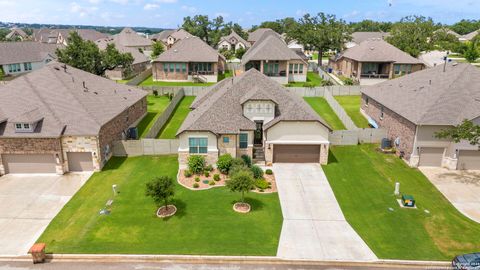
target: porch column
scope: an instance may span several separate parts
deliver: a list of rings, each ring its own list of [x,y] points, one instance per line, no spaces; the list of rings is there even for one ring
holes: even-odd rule
[[[262,59],[260,62],[260,71],[263,75],[264,73],[264,64]]]
[[[390,63],[389,68],[389,79],[392,79],[393,77],[394,63]]]
[[[358,62],[357,73],[357,79],[359,80],[361,79],[362,67],[362,62]]]
[[[290,82],[289,67],[289,61],[286,61],[286,72],[287,82]]]

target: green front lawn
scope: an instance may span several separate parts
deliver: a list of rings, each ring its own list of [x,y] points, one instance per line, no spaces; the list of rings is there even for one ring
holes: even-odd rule
[[[170,102],[169,98],[165,96],[158,96],[148,95],[147,98],[147,114],[137,126],[139,135],[140,139],[141,138],[145,137],[150,130],[153,125],[158,118],[168,106]]]
[[[177,184],[174,202],[178,209],[176,215],[165,220],[155,217],[156,207],[151,198],[145,196],[145,184],[155,176],[168,175],[175,179],[178,167],[177,156],[171,156],[149,156],[126,158],[112,158],[102,172],[95,173],[90,179],[53,220],[38,241],[47,243],[47,252],[60,253],[152,254],[190,254],[213,255],[248,255],[275,256],[282,225],[282,214],[277,194],[247,194],[246,199],[252,206],[252,212],[248,214],[240,214],[233,211],[233,203],[239,200],[240,194],[230,192],[225,188],[216,188],[204,191],[191,191]],[[112,183],[118,186],[119,194],[113,198],[112,211],[110,215],[100,216],[99,212],[104,206],[107,200],[112,198]]]
[[[465,253],[478,252],[480,248],[480,225],[462,215],[447,200],[429,181],[419,170],[410,168],[401,160],[393,155],[383,154],[375,150],[376,145],[362,145],[358,146],[342,146],[332,147],[328,165],[323,167],[334,193],[348,222],[364,240],[380,259],[435,260],[450,260],[456,255]],[[408,209],[400,208],[393,193],[396,181],[401,183],[400,189],[402,193],[413,195],[416,200],[418,209]],[[393,211],[388,210],[393,207]]]
[[[206,83],[186,82],[177,82],[157,81],[153,81],[153,80],[152,76],[151,76],[147,78],[147,79],[140,83],[140,86],[167,86],[165,87],[174,86],[209,86],[214,84],[216,83]]]
[[[219,82],[224,79],[227,78],[232,77],[233,75],[232,71],[228,70],[225,70],[223,74],[219,74],[218,76],[218,80]]]
[[[175,110],[169,120],[160,132],[157,137],[159,139],[174,139],[178,130],[187,116],[190,111],[190,106],[196,98],[193,96],[185,96],[180,102],[177,106]]]
[[[129,80],[116,80],[116,82],[122,84],[126,84]]]
[[[314,87],[321,86],[323,81],[323,80],[317,73],[313,72],[308,72],[307,75],[307,82],[309,85],[309,87]],[[303,87],[305,86],[305,82],[291,82],[286,85],[288,87]]]
[[[335,98],[339,103],[345,110],[347,114],[348,114],[356,126],[360,128],[368,128],[369,126],[368,121],[360,112],[361,100],[361,96],[335,96]]]
[[[321,97],[304,97],[304,99],[330,126],[333,130],[344,130],[346,129],[344,125],[325,99]]]

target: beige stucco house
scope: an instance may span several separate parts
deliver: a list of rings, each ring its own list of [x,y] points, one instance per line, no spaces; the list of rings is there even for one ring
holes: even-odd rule
[[[97,31],[93,29],[73,29],[75,28],[67,29],[58,29],[43,28],[39,29],[33,29],[33,40],[37,42],[53,44],[57,44],[68,45],[68,38],[72,32],[76,32],[82,39],[94,42],[99,39],[105,38],[110,35],[103,33]]]
[[[301,54],[297,54],[294,50],[290,49],[283,39],[277,34],[272,34],[267,30],[262,37],[256,41],[252,47],[243,55],[241,62],[242,68],[245,72],[251,69],[256,69],[267,76],[281,84],[287,84],[290,82],[306,82],[307,79],[308,63]]]
[[[458,125],[467,118],[480,126],[480,70],[469,64],[455,64],[449,63],[444,71],[444,66],[439,66],[366,88],[362,89],[362,111],[379,126],[386,129],[388,138],[394,141],[397,152],[413,167],[426,166],[444,167],[450,169],[462,169],[480,170],[480,148],[465,141],[456,143],[449,139],[439,139],[434,136],[436,132]]]
[[[248,50],[247,49],[251,46],[249,42],[248,42],[239,35],[234,31],[232,30],[230,34],[222,37],[217,45],[217,49],[220,51],[221,50],[231,50],[236,51],[240,49]]]
[[[178,131],[177,137],[180,141],[179,151],[179,163],[185,167],[189,155],[204,155],[208,163],[214,165],[220,155],[228,153],[235,157],[247,155],[257,162],[275,163],[290,162],[300,163],[304,162],[326,164],[328,160],[329,142],[328,137],[331,129],[305,101],[255,69],[251,69],[240,76],[223,80],[196,98],[191,107],[192,110]]]
[[[171,48],[174,44],[183,39],[188,37],[192,37],[194,35],[192,35],[183,29],[179,28],[180,29],[172,30],[165,30],[157,34],[151,36],[152,41],[161,41],[167,50]]]
[[[223,73],[225,69],[226,61],[224,57],[198,37],[187,37],[175,43],[173,47],[163,53],[158,57],[152,61],[152,75],[154,81],[203,82],[201,83],[212,82],[218,82],[218,73]]]
[[[136,125],[146,114],[146,92],[136,88],[116,83],[110,80],[53,61],[42,68],[15,79],[0,88],[0,175],[12,173],[52,173],[61,174],[72,171],[100,171],[112,155],[113,141],[125,138],[128,128]]]

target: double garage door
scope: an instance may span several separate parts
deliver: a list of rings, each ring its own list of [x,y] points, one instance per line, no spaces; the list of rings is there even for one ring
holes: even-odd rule
[[[273,150],[273,162],[276,163],[319,163],[320,159],[320,145],[274,145]]]
[[[457,169],[461,170],[480,170],[480,151],[470,150],[460,150],[459,152]]]
[[[56,173],[56,160],[54,154],[3,154],[2,157],[3,164],[7,173],[20,173],[24,174],[35,173]],[[69,152],[67,154],[69,170],[73,172],[78,171],[93,171],[93,161],[91,152],[87,152],[83,153],[79,152]]]

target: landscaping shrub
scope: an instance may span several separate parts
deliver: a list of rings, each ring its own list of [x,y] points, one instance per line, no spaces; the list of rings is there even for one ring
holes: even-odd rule
[[[218,174],[214,174],[213,176],[213,180],[216,181],[220,181],[221,179],[220,180],[220,175]]]
[[[261,179],[263,177],[264,173],[262,169],[258,166],[256,165],[252,165],[250,169],[251,169],[252,172],[255,179]]]
[[[321,82],[321,86],[332,86],[334,85],[332,81],[328,80],[324,80]]]
[[[266,169],[265,174],[270,175],[274,174],[272,173],[274,172],[270,169]]]
[[[213,170],[213,166],[212,165],[208,165],[205,167],[205,171],[210,172],[214,171]]]
[[[153,95],[157,97],[158,95],[158,90],[153,90]]]
[[[190,155],[188,159],[188,167],[191,172],[198,175],[203,173],[205,168],[205,159],[203,156],[197,155]]]
[[[200,178],[199,177],[195,177],[195,182],[200,182]]]
[[[252,165],[252,160],[250,156],[246,155],[242,155],[241,158],[244,162],[246,166],[250,168]]]
[[[205,171],[204,174],[205,177],[209,177],[210,175],[211,174],[207,171]]]
[[[354,81],[350,78],[345,78],[343,79],[344,85],[354,85]]]
[[[233,158],[232,157],[230,154],[224,154],[219,157],[217,163],[217,167],[220,172],[227,175],[232,165]]]
[[[216,184],[215,181],[211,180],[209,183],[210,186],[214,186]]]
[[[169,199],[173,197],[175,193],[175,185],[172,178],[169,176],[161,176],[155,178],[146,184],[146,196],[152,197],[155,203],[159,206],[164,205],[168,210],[168,203]]]
[[[193,188],[199,188],[199,184],[198,183],[194,183],[193,186]]]
[[[270,183],[264,179],[259,179],[255,180],[255,185],[258,189],[262,190],[270,188]]]
[[[184,172],[184,176],[187,177],[187,178],[192,176],[192,172],[189,170],[185,170]]]

